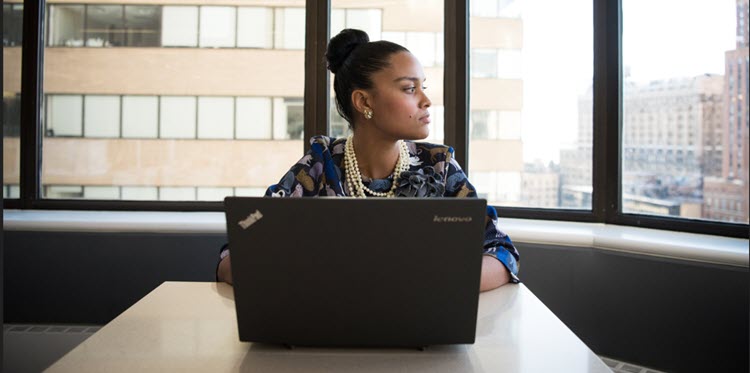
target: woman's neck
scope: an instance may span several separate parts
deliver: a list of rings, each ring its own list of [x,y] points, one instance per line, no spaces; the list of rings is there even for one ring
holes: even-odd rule
[[[361,131],[357,131],[354,135],[352,140],[356,157],[360,172],[363,176],[375,179],[383,179],[388,177],[393,173],[399,158],[399,147],[398,140],[389,139],[385,139],[379,136]]]

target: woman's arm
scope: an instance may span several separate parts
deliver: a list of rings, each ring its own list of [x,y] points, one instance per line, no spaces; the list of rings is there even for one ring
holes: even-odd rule
[[[220,282],[225,282],[231,285],[232,283],[232,278],[230,260],[230,255],[226,255],[220,262],[218,266],[217,273],[217,277]]]
[[[510,275],[506,267],[498,260],[494,257],[489,255],[484,255],[482,261],[480,287],[480,291],[485,291],[497,288],[509,282],[510,282]]]

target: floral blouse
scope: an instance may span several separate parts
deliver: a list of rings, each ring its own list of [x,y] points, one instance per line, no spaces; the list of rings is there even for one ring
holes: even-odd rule
[[[324,136],[316,136],[311,139],[311,150],[284,175],[278,184],[271,185],[266,192],[266,196],[271,197],[349,196],[350,192],[344,178],[343,163],[346,138],[332,138]],[[401,174],[395,192],[396,196],[419,197],[459,197],[477,198],[477,192],[453,157],[454,149],[448,146],[426,143],[405,142],[406,144],[410,154],[410,166],[408,171]],[[497,258],[508,270],[511,275],[511,281],[517,283],[520,257],[510,238],[498,228],[498,212],[491,206],[487,206],[487,221],[485,231],[484,254]],[[385,179],[370,179],[363,176],[363,185],[376,192],[387,192],[392,188],[393,176]]]
[[[345,138],[333,138],[325,136],[317,136],[310,139],[311,150],[287,172],[278,184],[271,185],[266,192],[266,197],[315,197],[320,196],[341,197],[350,195],[343,171]],[[476,198],[477,193],[453,157],[453,148],[443,145],[406,141],[410,156],[408,176],[402,173],[396,191],[396,196],[419,197],[463,197]],[[518,282],[519,254],[509,237],[498,228],[498,217],[494,207],[487,205],[487,215],[484,239],[484,254],[497,258],[510,272],[512,282]],[[385,179],[369,179],[363,175],[362,181],[365,186],[376,192],[386,192],[391,189],[393,181],[392,176]]]

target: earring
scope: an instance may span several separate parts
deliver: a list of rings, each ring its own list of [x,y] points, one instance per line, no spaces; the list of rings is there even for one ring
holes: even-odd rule
[[[369,109],[365,109],[364,111],[364,115],[367,120],[372,119],[373,115],[373,112]]]

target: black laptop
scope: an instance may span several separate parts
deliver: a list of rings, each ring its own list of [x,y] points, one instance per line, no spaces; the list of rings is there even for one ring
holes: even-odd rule
[[[475,337],[486,208],[486,200],[452,198],[434,199],[274,198],[226,197],[225,206],[240,341],[280,344],[292,346],[371,347],[422,347],[444,344],[466,344],[475,342]]]

